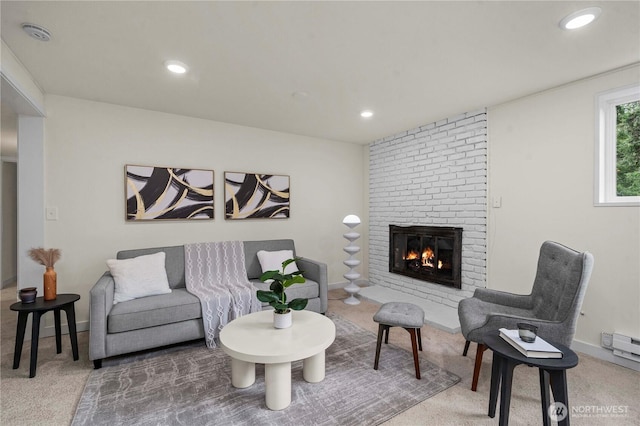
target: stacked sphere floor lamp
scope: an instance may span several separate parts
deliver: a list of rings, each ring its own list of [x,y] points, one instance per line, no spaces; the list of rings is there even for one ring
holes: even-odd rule
[[[354,296],[360,291],[360,287],[353,282],[361,276],[354,269],[360,264],[359,260],[354,258],[354,255],[360,251],[360,247],[355,245],[354,242],[360,237],[359,233],[352,230],[361,223],[359,217],[355,215],[348,215],[343,220],[343,224],[350,228],[350,232],[343,234],[344,238],[348,240],[349,244],[343,249],[349,256],[349,258],[343,262],[350,270],[342,276],[350,282],[344,289],[350,296],[344,300],[345,304],[356,305],[361,302]]]

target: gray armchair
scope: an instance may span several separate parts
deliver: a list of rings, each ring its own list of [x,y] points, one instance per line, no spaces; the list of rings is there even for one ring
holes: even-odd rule
[[[486,348],[483,342],[483,335],[489,331],[501,328],[515,329],[518,322],[526,322],[538,326],[538,336],[570,347],[575,332],[577,320],[594,263],[592,254],[587,252],[581,253],[554,242],[546,241],[541,245],[536,275],[530,295],[520,295],[482,288],[476,289],[474,296],[460,301],[458,311],[462,333],[466,340],[463,356],[466,356],[471,341],[477,343],[475,365],[471,390],[476,391],[483,353]]]

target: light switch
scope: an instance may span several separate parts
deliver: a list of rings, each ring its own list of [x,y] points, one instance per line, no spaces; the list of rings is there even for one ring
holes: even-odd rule
[[[501,196],[495,196],[497,197],[493,197],[492,202],[492,207],[495,208],[500,208],[501,206]]]
[[[57,207],[47,207],[46,210],[46,219],[50,221],[53,221],[58,220],[58,211]]]

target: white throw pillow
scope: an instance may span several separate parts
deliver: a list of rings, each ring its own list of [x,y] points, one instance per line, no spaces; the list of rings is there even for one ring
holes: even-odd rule
[[[129,259],[120,259],[122,260],[111,259],[107,260],[107,264],[115,281],[115,288],[113,304],[147,296],[171,293],[171,289],[169,285],[165,267],[165,252],[159,252],[154,254],[141,256]]]
[[[271,252],[262,250],[257,252],[257,255],[263,272],[274,270],[282,271],[282,263],[286,260],[293,258],[293,250],[287,250],[275,251]],[[289,274],[299,270],[295,261],[286,266],[284,273]],[[265,282],[270,282],[273,280],[268,280]]]

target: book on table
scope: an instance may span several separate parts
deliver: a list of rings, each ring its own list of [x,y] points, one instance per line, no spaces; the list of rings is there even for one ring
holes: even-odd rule
[[[521,339],[520,339],[518,330],[511,330],[500,327],[499,331],[502,338],[512,346],[524,355],[531,358],[562,358],[563,354],[561,351],[540,337],[538,335],[533,343],[529,343],[525,342]]]

